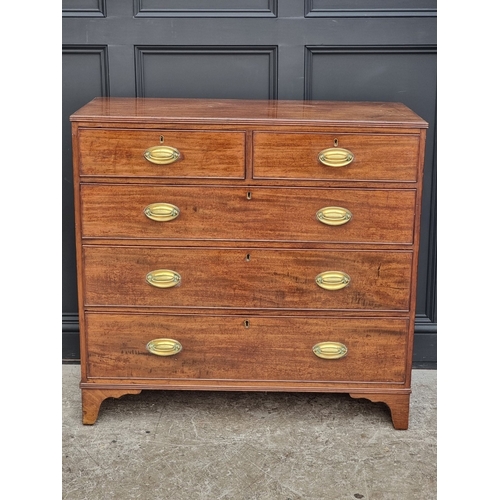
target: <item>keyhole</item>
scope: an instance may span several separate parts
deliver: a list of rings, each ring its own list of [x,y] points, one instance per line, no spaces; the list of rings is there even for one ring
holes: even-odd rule
[[[250,261],[251,256],[250,256],[249,252],[248,255],[247,253],[245,259],[247,262]]]
[[[338,145],[338,140],[336,137],[334,140],[334,146],[337,147]]]
[[[162,135],[160,135],[160,144],[163,144],[164,140],[164,136]]]
[[[252,196],[252,193],[249,191],[248,191],[246,196],[248,200],[250,200]]]
[[[247,330],[250,326],[250,322],[249,320],[245,320],[244,322],[244,326]]]

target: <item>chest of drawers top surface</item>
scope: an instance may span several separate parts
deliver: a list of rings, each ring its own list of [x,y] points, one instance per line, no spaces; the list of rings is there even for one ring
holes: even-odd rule
[[[70,121],[125,122],[136,123],[145,121],[151,123],[169,121],[180,123],[258,123],[328,125],[428,128],[427,122],[401,103],[387,102],[304,101],[277,100],[197,99],[137,98],[96,98],[71,115]]]
[[[97,98],[72,114],[75,192],[75,207],[84,423],[94,423],[102,400],[145,389],[276,390],[343,392],[388,404],[396,428],[407,428],[408,422],[413,329],[415,313],[420,211],[426,122],[403,104],[382,102],[282,101],[131,98]]]

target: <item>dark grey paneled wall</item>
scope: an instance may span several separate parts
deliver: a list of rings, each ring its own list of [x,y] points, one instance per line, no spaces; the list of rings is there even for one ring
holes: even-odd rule
[[[195,97],[269,99],[373,100],[404,102],[430,123],[426,155],[414,365],[429,366],[436,362],[437,317],[436,306],[436,0],[63,0],[63,156],[63,359],[78,359],[78,332],[71,154],[70,114],[95,96]]]
[[[177,97],[272,99],[277,99],[277,48],[261,46],[240,48],[228,46],[220,47],[146,47],[138,46],[136,50],[136,95],[142,97],[160,97],[164,96]]]
[[[259,17],[276,17],[277,0],[207,0],[134,0],[134,14],[138,17],[184,17],[188,16],[193,17],[240,17],[244,16]]]
[[[428,16],[436,17],[436,0],[379,0],[375,1],[371,0],[306,0],[306,17],[318,17],[327,16],[346,17],[359,16],[382,17],[392,17],[417,16],[421,17]]]

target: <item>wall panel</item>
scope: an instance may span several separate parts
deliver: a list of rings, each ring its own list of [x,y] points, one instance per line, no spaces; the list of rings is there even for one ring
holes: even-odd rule
[[[277,0],[240,0],[236,2],[233,0],[134,0],[134,13],[136,17],[275,17],[277,10]]]
[[[93,97],[107,95],[119,97],[178,97],[209,98],[375,100],[402,101],[429,122],[424,184],[414,361],[429,366],[436,362],[437,309],[436,304],[436,49],[437,37],[436,0],[62,0],[63,80],[63,346],[66,350],[66,359],[77,359],[78,318],[77,313],[72,180],[71,173],[71,137],[69,115]]]
[[[277,99],[277,66],[276,47],[187,47],[183,48],[147,47],[136,47],[137,97],[172,97]]]
[[[63,46],[62,57],[62,139],[63,146],[62,157],[62,283],[63,290],[62,299],[63,359],[71,359],[75,354],[77,343],[75,339],[78,335],[78,319],[77,315],[78,307],[76,281],[74,276],[76,271],[73,182],[72,167],[71,130],[69,123],[69,116],[87,102],[95,97],[109,95],[107,46]]]
[[[106,17],[106,0],[62,0],[62,13],[63,17]]]
[[[437,0],[306,0],[306,17],[415,17],[436,16],[437,6]]]

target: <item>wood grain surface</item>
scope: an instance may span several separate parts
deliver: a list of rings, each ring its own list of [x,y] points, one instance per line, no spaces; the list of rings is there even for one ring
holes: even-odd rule
[[[174,99],[97,98],[72,115],[75,209],[80,329],[83,423],[94,424],[103,399],[136,393],[144,389],[223,390],[272,390],[341,392],[386,403],[391,409],[394,427],[403,429],[408,426],[422,186],[423,156],[427,123],[401,103]],[[145,149],[162,144],[178,150],[181,158],[168,165],[155,165],[144,158]],[[321,150],[334,147],[350,150],[354,160],[344,167],[324,166],[317,157]],[[348,223],[334,227],[320,222],[315,214],[326,207],[341,207],[353,214]],[[180,209],[177,218],[162,223],[146,217],[144,209],[153,203],[167,203]],[[312,352],[313,345],[325,341],[345,344],[348,355],[336,360],[321,359]],[[331,270],[349,275],[349,285],[338,290],[326,290],[317,285],[316,276]],[[157,338],[175,339],[183,349],[173,356],[158,356],[147,350],[146,343]],[[169,288],[156,288],[145,279],[149,272],[166,269],[179,274],[181,280]]]

